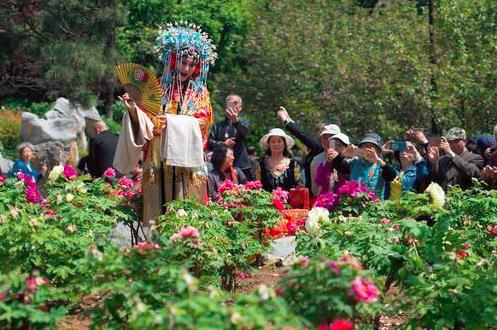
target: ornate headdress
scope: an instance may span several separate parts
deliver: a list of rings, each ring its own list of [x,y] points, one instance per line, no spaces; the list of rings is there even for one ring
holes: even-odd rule
[[[189,57],[194,59],[197,62],[193,77],[197,85],[205,86],[206,82],[209,66],[214,64],[217,57],[214,46],[207,34],[200,29],[200,27],[193,24],[189,24],[185,22],[180,23],[168,24],[165,29],[161,29],[157,41],[157,46],[164,69],[162,79],[162,84],[167,90],[174,80],[179,75],[179,68],[182,58]]]

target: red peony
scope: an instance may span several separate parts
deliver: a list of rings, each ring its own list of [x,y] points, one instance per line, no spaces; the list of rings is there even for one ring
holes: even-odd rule
[[[155,250],[159,248],[159,245],[155,243],[141,242],[133,246],[133,249],[137,250],[141,255],[145,254],[149,251],[151,251]]]
[[[234,187],[234,185],[232,181],[227,179],[220,185],[219,184],[218,191],[221,195],[222,194],[226,191],[232,190]]]
[[[353,328],[353,324],[350,320],[342,319],[335,319],[330,325],[328,329],[331,330],[352,330]]]
[[[376,302],[380,293],[373,281],[367,281],[362,277],[357,277],[351,284],[351,291],[357,300],[361,302],[368,303]]]
[[[41,200],[41,195],[36,186],[28,186],[25,193],[25,197],[27,201],[28,202],[32,204],[38,204]]]
[[[7,179],[6,178],[6,177],[0,175],[0,184],[1,184],[5,183]]]
[[[132,188],[134,183],[133,179],[132,179],[125,177],[121,177],[119,180],[119,184],[124,187],[128,188]]]
[[[461,250],[457,253],[457,257],[460,259],[463,259],[467,257],[468,255],[467,251],[465,250]]]
[[[68,165],[64,165],[64,168],[63,173],[66,180],[72,180],[77,177],[77,173],[75,169],[72,166]]]

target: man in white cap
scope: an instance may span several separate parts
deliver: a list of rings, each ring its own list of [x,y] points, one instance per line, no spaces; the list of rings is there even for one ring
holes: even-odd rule
[[[312,192],[311,163],[314,157],[324,152],[329,146],[329,138],[336,134],[340,133],[340,128],[336,125],[332,124],[324,126],[321,130],[319,136],[319,140],[304,130],[291,119],[287,111],[284,107],[280,107],[277,113],[277,117],[286,129],[307,147],[309,150],[308,154],[304,158],[303,164],[304,166],[304,172],[305,186]]]

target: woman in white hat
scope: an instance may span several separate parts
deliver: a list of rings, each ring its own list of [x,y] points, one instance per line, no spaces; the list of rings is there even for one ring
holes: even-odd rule
[[[294,188],[300,184],[300,170],[299,165],[291,156],[290,150],[294,146],[294,142],[293,138],[289,136],[281,128],[273,128],[265,135],[260,139],[260,145],[266,152],[261,161],[261,183],[266,191],[271,191],[280,187],[287,191]]]

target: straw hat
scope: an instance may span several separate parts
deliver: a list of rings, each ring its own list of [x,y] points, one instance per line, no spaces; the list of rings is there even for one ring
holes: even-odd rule
[[[288,151],[291,150],[295,143],[293,138],[286,134],[285,131],[279,128],[274,128],[269,131],[269,133],[265,135],[261,138],[259,142],[260,146],[264,149],[268,149],[268,142],[270,137],[273,136],[278,136],[284,138],[286,143],[287,149]]]

